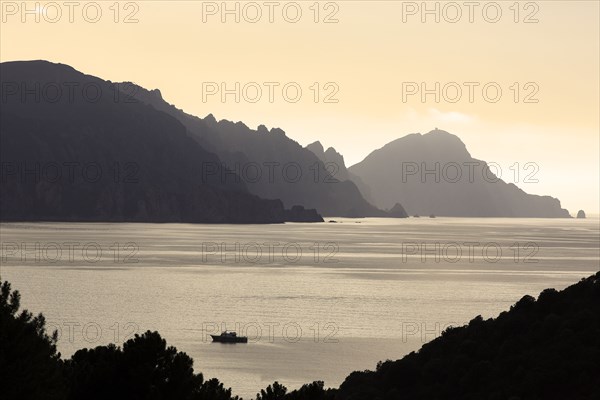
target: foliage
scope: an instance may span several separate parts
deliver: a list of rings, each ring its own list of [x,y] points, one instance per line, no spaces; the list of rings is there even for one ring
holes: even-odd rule
[[[0,377],[2,398],[10,399],[16,398],[31,399],[62,399],[65,385],[62,375],[62,362],[56,348],[57,332],[48,335],[45,330],[45,317],[41,314],[34,317],[28,310],[19,311],[20,305],[20,292],[12,291],[10,283],[4,282],[0,287]]]
[[[41,314],[34,318],[26,309],[19,313],[20,295],[18,291],[11,291],[10,283],[4,282],[0,289],[0,378],[2,399],[34,399],[103,400],[108,399],[147,400],[234,400],[239,398],[231,396],[231,389],[227,389],[216,379],[204,381],[202,374],[195,374],[193,370],[193,360],[186,354],[167,344],[158,332],[148,331],[125,342],[122,349],[113,344],[78,351],[68,360],[62,361],[56,350],[57,334],[48,335],[45,330],[45,319]]]
[[[291,392],[277,381],[257,394],[256,400],[354,400],[437,399],[493,400],[500,399],[521,400],[596,399],[600,397],[600,278],[600,272],[560,292],[553,289],[545,289],[537,300],[527,295],[497,318],[485,320],[479,316],[463,327],[446,329],[441,336],[400,360],[379,362],[375,371],[352,372],[338,389],[325,389],[323,381],[316,381]],[[62,361],[56,349],[57,333],[48,335],[45,330],[45,319],[41,314],[35,317],[26,310],[20,312],[20,295],[5,281],[0,287],[0,375],[2,398],[90,400],[100,399],[155,400],[171,399],[194,400],[227,400],[238,399],[216,379],[204,380],[203,375],[194,373],[192,358],[168,344],[158,333],[148,331],[125,342],[122,349],[113,344],[78,351],[68,360]]]
[[[479,315],[466,326],[446,330],[441,337],[426,344],[416,353],[412,353],[399,360],[380,363],[375,371],[353,372],[342,384],[336,399],[358,400],[391,399],[543,399],[600,399],[600,306],[600,272],[560,292],[553,289],[545,289],[536,301],[532,296],[525,296],[508,311],[500,314],[498,318],[485,321]]]

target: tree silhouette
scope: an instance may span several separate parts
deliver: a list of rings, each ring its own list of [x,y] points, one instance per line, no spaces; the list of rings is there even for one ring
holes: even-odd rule
[[[260,393],[257,394],[256,400],[282,400],[287,392],[287,388],[276,381],[271,385],[269,385],[266,389],[262,389]]]
[[[157,332],[148,331],[125,342],[122,349],[113,344],[78,350],[69,360],[62,361],[56,347],[58,336],[57,331],[49,336],[46,332],[44,315],[40,314],[35,317],[26,310],[20,312],[20,295],[18,291],[12,291],[10,283],[4,282],[0,287],[0,399],[65,400],[125,399],[130,400],[234,400],[238,399],[216,379],[204,381],[202,374],[194,374],[192,358],[168,344]]]
[[[560,292],[553,289],[547,289],[541,292],[537,300],[526,295],[506,312],[502,312],[497,318],[485,320],[478,315],[467,326],[446,329],[441,336],[400,360],[379,363],[375,371],[355,372],[349,375],[340,387],[336,399],[358,400],[387,399],[538,399],[551,400],[600,399],[600,307],[600,272]]]
[[[222,383],[215,379],[204,382],[202,374],[193,372],[193,360],[185,352],[178,352],[176,348],[168,345],[158,332],[148,331],[141,335],[137,334],[131,339],[124,343],[122,350],[114,345],[100,346],[90,350],[84,349],[77,351],[66,364],[71,385],[68,399],[140,399],[165,400],[170,399],[193,400],[232,400],[231,390],[224,388]]]
[[[290,393],[284,398],[287,400],[333,400],[334,398],[335,391],[330,389],[324,389],[324,381],[315,381],[308,384],[303,385],[301,388]]]
[[[7,399],[64,399],[65,382],[62,375],[60,355],[56,350],[57,334],[56,330],[49,336],[46,332],[44,315],[40,314],[35,317],[26,310],[19,312],[20,304],[20,293],[16,290],[12,292],[10,283],[3,282],[0,289],[0,397]]]

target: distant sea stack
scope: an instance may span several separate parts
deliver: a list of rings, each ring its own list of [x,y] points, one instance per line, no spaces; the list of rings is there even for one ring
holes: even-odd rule
[[[586,214],[585,214],[584,210],[579,210],[577,214],[577,218],[580,219],[584,219],[586,218]]]
[[[400,203],[396,203],[388,213],[390,217],[397,218],[408,218],[408,214]]]

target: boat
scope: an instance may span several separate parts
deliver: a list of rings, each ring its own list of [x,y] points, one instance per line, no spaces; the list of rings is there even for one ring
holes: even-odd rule
[[[238,336],[236,332],[230,331],[224,331],[219,335],[211,335],[213,342],[228,343],[246,343],[248,342],[248,338],[243,336]]]

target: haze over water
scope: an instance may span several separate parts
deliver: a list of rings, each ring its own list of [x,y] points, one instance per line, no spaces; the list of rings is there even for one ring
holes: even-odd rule
[[[114,342],[121,344],[135,332],[158,330],[168,343],[194,357],[195,369],[208,378],[217,377],[236,394],[249,398],[276,379],[292,389],[315,379],[324,379],[326,386],[338,386],[352,370],[374,369],[376,361],[399,358],[439,335],[446,326],[463,324],[479,314],[488,319],[507,309],[525,294],[536,295],[547,287],[561,289],[599,270],[599,219],[461,219],[457,218],[361,219],[336,219],[337,223],[262,225],[235,225],[52,223],[1,223],[1,276],[22,293],[23,306],[34,313],[44,312],[50,329],[60,329],[59,349],[66,358],[78,349]],[[224,329],[236,330],[250,337],[247,345],[212,344],[208,335]]]

